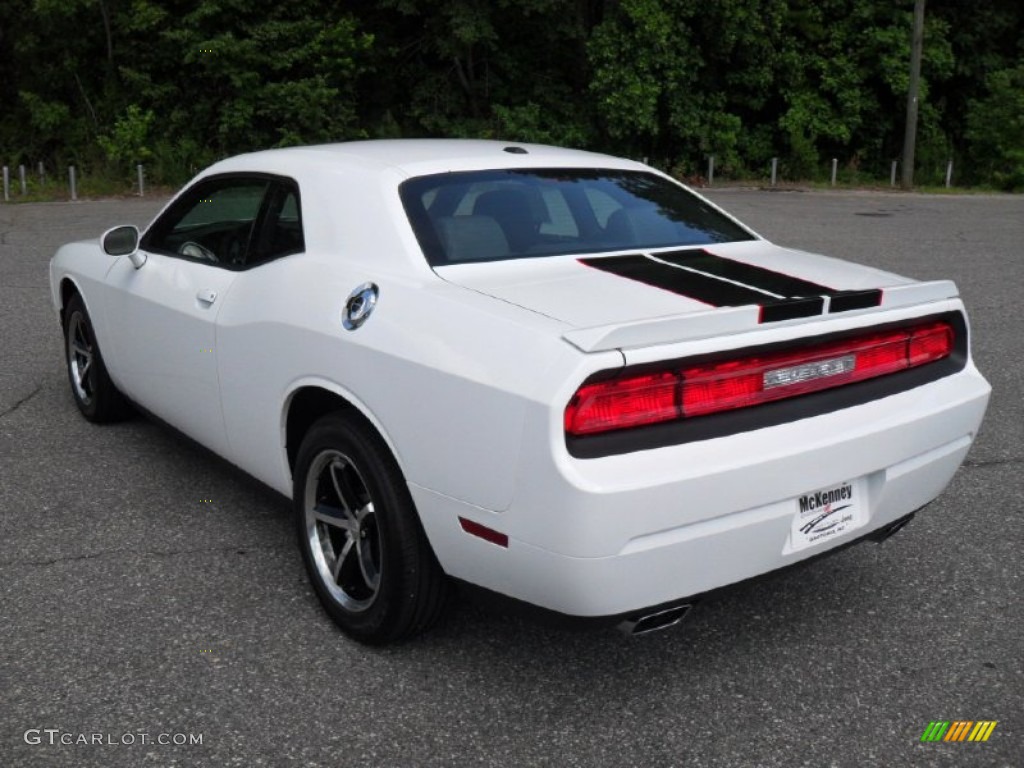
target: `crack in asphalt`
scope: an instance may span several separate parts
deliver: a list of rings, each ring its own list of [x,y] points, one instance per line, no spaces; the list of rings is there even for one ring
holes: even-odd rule
[[[80,555],[72,555],[40,560],[17,559],[0,561],[0,567],[11,566],[46,566],[61,563],[97,559],[113,555],[138,555],[158,557],[169,557],[200,553],[216,553],[231,552],[244,555],[252,552],[291,549],[290,545],[275,545],[252,546],[242,547],[236,546],[149,551],[151,550],[110,550]]]
[[[1024,457],[1014,457],[1012,458],[1004,459],[982,460],[964,460],[963,466],[975,468],[1016,464],[1024,464]]]
[[[0,419],[4,418],[15,411],[38,394],[42,390],[43,384],[40,382],[32,392],[17,402],[7,410],[0,413]]]

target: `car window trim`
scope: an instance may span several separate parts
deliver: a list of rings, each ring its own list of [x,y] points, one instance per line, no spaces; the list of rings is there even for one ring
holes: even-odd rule
[[[277,176],[271,179],[255,221],[246,255],[246,262],[241,267],[245,269],[254,268],[285,257],[305,252],[305,237],[300,190],[297,182],[287,177]],[[275,255],[260,261],[249,263],[249,258],[252,254],[252,247],[268,234],[270,207],[274,200],[275,195],[281,195],[286,198],[289,193],[294,194],[296,202],[297,220],[302,237],[303,245],[301,249]]]
[[[181,260],[190,263],[198,264],[235,272],[240,272],[262,266],[295,253],[285,254],[253,264],[247,263],[254,235],[261,223],[267,201],[275,184],[280,184],[292,190],[296,196],[299,225],[301,229],[303,219],[300,188],[298,183],[293,177],[261,171],[234,171],[208,175],[195,180],[181,191],[174,199],[147,228],[140,239],[139,248],[147,252]],[[242,264],[232,264],[187,256],[183,254],[162,249],[156,249],[151,246],[151,238],[158,223],[164,218],[177,212],[181,203],[200,187],[207,184],[236,179],[242,181],[267,181],[267,187],[263,194],[246,246],[245,259]],[[303,228],[303,241],[305,244],[305,234]]]

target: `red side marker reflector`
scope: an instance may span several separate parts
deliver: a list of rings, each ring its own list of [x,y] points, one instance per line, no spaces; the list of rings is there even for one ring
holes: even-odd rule
[[[462,528],[465,532],[483,539],[504,548],[508,548],[509,539],[507,535],[478,523],[460,516],[459,521]]]

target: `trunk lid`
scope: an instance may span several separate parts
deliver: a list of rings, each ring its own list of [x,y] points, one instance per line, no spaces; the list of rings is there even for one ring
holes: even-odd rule
[[[438,275],[447,281],[546,316],[571,326],[562,336],[583,352],[635,348],[741,332],[768,323],[800,323],[839,313],[862,312],[939,300],[958,295],[951,281],[921,283],[888,272],[823,256],[776,246],[763,240],[700,247],[578,256],[562,256],[454,265],[435,268]]]

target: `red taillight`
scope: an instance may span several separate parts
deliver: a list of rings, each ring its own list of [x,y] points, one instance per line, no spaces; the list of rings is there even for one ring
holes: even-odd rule
[[[949,356],[953,350],[954,330],[948,322],[934,322],[926,325],[874,333],[804,348],[797,351],[752,355],[710,364],[586,384],[577,391],[565,411],[565,431],[572,435],[583,435],[748,407],[877,377],[929,363]]]
[[[891,373],[908,367],[908,331],[900,330],[789,353],[777,353],[761,357],[744,358],[724,364],[732,367],[728,372],[722,372],[722,364],[684,369],[683,411],[685,416],[696,416],[773,401]]]
[[[952,327],[945,323],[938,323],[917,329],[912,332],[909,347],[909,368],[946,357],[952,352],[954,341],[954,333]]]
[[[580,435],[654,423],[679,417],[679,375],[673,372],[661,372],[655,374],[608,380],[584,385],[575,394],[565,411],[565,430],[571,434]]]

